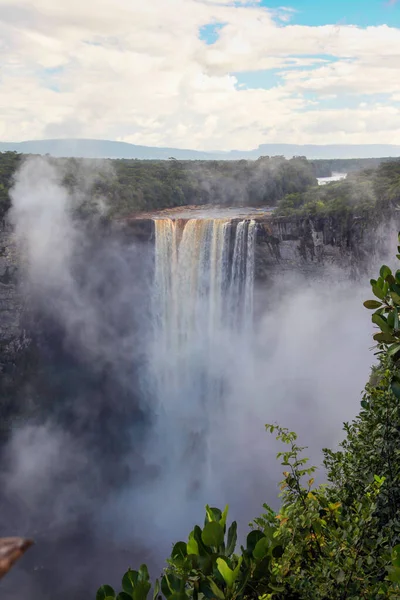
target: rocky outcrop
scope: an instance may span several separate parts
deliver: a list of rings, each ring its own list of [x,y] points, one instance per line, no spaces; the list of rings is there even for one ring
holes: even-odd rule
[[[257,278],[262,281],[278,269],[312,272],[320,271],[328,265],[334,265],[353,273],[366,271],[379,258],[383,256],[389,248],[391,235],[397,232],[400,222],[396,215],[391,215],[384,225],[373,218],[362,218],[337,216],[325,217],[292,217],[270,218],[259,221],[256,252],[256,264]]]

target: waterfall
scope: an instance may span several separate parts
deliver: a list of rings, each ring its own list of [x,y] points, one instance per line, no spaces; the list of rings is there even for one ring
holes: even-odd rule
[[[227,328],[239,331],[250,330],[253,318],[254,257],[255,250],[256,221],[242,220],[235,225],[228,219],[193,219],[187,220],[155,219],[155,270],[153,304],[155,342],[159,345],[161,362],[159,366],[160,391],[176,390],[200,384],[193,371],[194,358],[200,359],[197,365],[206,362],[212,355],[222,329]],[[207,380],[209,373],[204,372],[207,366],[203,366],[198,376]]]
[[[160,438],[168,441],[170,465],[187,465],[189,482],[195,477],[193,469],[207,469],[207,434],[213,414],[223,406],[225,389],[230,385],[224,361],[225,351],[231,347],[229,335],[237,335],[242,337],[251,332],[253,316],[254,261],[256,230],[256,221],[243,220],[238,222],[228,219],[193,219],[187,220],[155,219],[155,265],[153,307],[154,337],[149,364],[153,393],[157,400]],[[166,467],[165,457],[157,457]]]

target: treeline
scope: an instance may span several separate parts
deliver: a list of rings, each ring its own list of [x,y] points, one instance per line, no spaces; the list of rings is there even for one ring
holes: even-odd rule
[[[61,182],[77,200],[80,212],[87,215],[98,210],[99,204],[105,205],[110,218],[126,216],[133,213],[187,205],[219,204],[224,205],[277,207],[277,214],[285,216],[300,214],[325,214],[347,211],[360,212],[387,205],[399,199],[400,161],[387,162],[387,159],[365,159],[309,161],[304,157],[296,157],[289,160],[278,157],[262,157],[255,161],[180,161],[172,159],[166,161],[130,160],[104,160],[47,158],[58,168]],[[0,153],[0,218],[4,217],[10,206],[9,191],[17,168],[26,157],[13,152]],[[334,171],[349,171],[348,179],[322,186],[317,185],[316,176],[329,175]],[[357,170],[366,165],[370,165],[368,169]]]
[[[61,180],[77,198],[82,197],[82,210],[90,211],[98,201],[105,201],[110,211],[110,216],[124,216],[137,211],[146,211],[192,204],[205,204],[274,206],[288,194],[302,193],[317,183],[310,163],[302,158],[286,159],[282,157],[267,157],[254,161],[178,161],[173,159],[165,161],[66,159],[47,158],[57,166],[62,175]],[[3,186],[3,195],[0,200],[0,212],[4,215],[10,204],[8,193],[15,169],[25,157],[14,153],[9,152],[0,154],[0,182]]]
[[[366,169],[372,169],[376,168],[381,164],[385,162],[392,162],[400,159],[397,159],[388,157],[386,158],[374,158],[352,159],[325,159],[311,160],[313,171],[316,177],[330,177],[334,172],[339,173],[351,173]]]
[[[347,179],[321,186],[317,186],[310,188],[304,192],[289,194],[278,203],[276,214],[282,216],[314,214],[325,215],[343,213],[352,213],[356,215],[361,215],[366,212],[377,209],[388,209],[400,203],[400,161],[381,163],[377,169],[367,169],[360,172],[348,174]]]

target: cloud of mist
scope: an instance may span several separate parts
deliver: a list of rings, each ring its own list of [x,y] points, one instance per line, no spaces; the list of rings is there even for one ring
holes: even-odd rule
[[[117,585],[125,569],[148,560],[156,577],[172,542],[187,535],[193,524],[202,522],[204,504],[231,505],[231,517],[241,519],[242,535],[248,520],[258,514],[264,501],[275,503],[281,470],[275,459],[277,444],[265,434],[264,423],[277,421],[297,431],[302,444],[308,444],[312,461],[319,463],[321,446],[335,445],[342,437],[341,424],[358,412],[360,396],[371,366],[369,316],[362,306],[368,288],[327,270],[325,279],[307,279],[289,273],[257,291],[257,304],[263,308],[250,339],[223,327],[217,333],[212,357],[193,347],[192,369],[207,370],[226,383],[223,401],[202,397],[198,390],[183,388],[178,395],[155,398],[151,383],[152,361],[173,360],[174,356],[161,355],[152,342],[153,331],[149,311],[151,289],[152,249],[100,228],[88,229],[73,217],[77,202],[61,185],[61,172],[45,159],[27,159],[17,175],[12,194],[12,218],[25,260],[24,288],[34,319],[30,329],[36,337],[40,373],[32,383],[37,409],[34,418],[18,426],[4,450],[0,474],[1,530],[8,534],[33,535],[38,543],[3,582],[2,598],[34,600],[85,598],[104,582]]]

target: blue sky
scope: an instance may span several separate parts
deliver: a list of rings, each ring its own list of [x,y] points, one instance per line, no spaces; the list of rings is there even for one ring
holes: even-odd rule
[[[356,25],[360,27],[383,25],[394,27],[400,27],[400,0],[290,0],[286,3],[279,0],[261,0],[260,6],[274,10],[284,7],[291,9],[290,24],[299,25],[317,26],[330,24],[347,25]],[[220,25],[209,24],[201,28],[201,38],[209,44],[216,41]]]
[[[277,0],[262,0],[261,5],[267,8],[278,8],[284,6],[292,8],[296,11],[293,15],[292,23],[313,26],[329,24],[354,24],[362,27],[386,24],[393,26],[400,26],[400,4],[395,3],[391,3],[387,0],[288,0],[288,2],[284,2]]]

